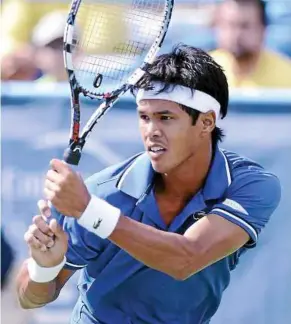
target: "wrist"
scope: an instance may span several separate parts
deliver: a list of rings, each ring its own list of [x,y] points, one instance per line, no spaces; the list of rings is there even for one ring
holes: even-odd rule
[[[76,216],[76,219],[80,219],[80,218],[83,214],[87,208],[91,200],[91,196],[88,191],[87,194],[84,198],[84,203],[80,209],[81,211],[76,214],[77,218]]]
[[[79,224],[85,228],[89,231],[95,234],[104,239],[109,237],[114,230],[119,220],[121,213],[120,209],[113,206],[107,202],[93,195],[91,195],[90,201],[87,207],[81,217],[77,220]]]
[[[29,259],[27,265],[28,273],[31,280],[35,282],[41,283],[45,283],[54,280],[57,276],[64,266],[66,262],[66,258],[65,255],[62,261],[62,262],[57,265],[53,267],[43,267],[41,266],[32,258]]]

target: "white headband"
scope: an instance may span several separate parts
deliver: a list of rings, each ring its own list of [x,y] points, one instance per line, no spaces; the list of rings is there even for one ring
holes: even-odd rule
[[[203,113],[213,110],[216,116],[216,122],[220,115],[220,105],[218,101],[211,96],[201,91],[193,89],[179,85],[175,85],[175,88],[171,91],[169,90],[158,93],[157,92],[163,88],[165,84],[161,82],[152,82],[153,89],[149,90],[139,89],[136,96],[136,100],[137,106],[141,100],[146,99],[160,99],[172,101],[181,104],[199,111]]]

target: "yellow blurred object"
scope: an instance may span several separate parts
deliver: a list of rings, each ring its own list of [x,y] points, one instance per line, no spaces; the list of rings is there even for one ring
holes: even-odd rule
[[[24,44],[29,43],[31,39],[32,30],[39,20],[47,13],[57,10],[63,10],[68,12],[70,2],[69,0],[64,2],[54,0],[42,1],[16,0],[5,0],[2,4],[2,23],[1,33],[2,38],[1,55],[10,53],[20,48]]]
[[[84,49],[87,54],[96,55],[100,55],[113,54],[120,51],[121,48],[127,38],[127,31],[126,24],[124,20],[124,9],[120,6],[93,4],[88,5],[83,5],[77,15],[77,26],[80,26],[80,46]],[[95,42],[91,42],[93,38]]]
[[[86,45],[91,54],[109,54],[115,52],[116,47],[126,40],[127,34],[126,24],[123,19],[124,15],[124,8],[118,5],[104,5],[88,1],[88,3],[84,2],[81,7],[77,17],[77,23],[80,24],[82,31],[82,43]],[[31,41],[32,31],[42,17],[51,12],[62,10],[68,14],[71,1],[62,2],[53,0],[41,1],[17,0],[5,0],[2,5],[2,38],[1,55],[10,53],[21,47],[22,45]],[[89,42],[89,39],[93,33],[98,40],[94,44]],[[94,21],[97,17],[98,24]]]
[[[217,63],[221,65],[224,69],[228,80],[229,86],[233,88],[257,88],[261,87],[268,88],[291,88],[291,60],[279,54],[272,52],[268,50],[263,50],[260,57],[259,61],[254,69],[252,73],[247,76],[242,76],[238,77],[233,71],[232,66],[233,62],[233,58],[231,54],[223,50],[219,49],[210,53]]]

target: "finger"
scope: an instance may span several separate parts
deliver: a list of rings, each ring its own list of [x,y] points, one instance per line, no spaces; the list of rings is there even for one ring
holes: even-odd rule
[[[46,178],[50,180],[51,181],[58,183],[60,182],[60,181],[63,177],[62,175],[55,170],[50,169],[46,174]]]
[[[48,204],[48,202],[42,199],[37,202],[37,205],[41,214],[46,217],[50,217],[51,215],[51,210]]]
[[[52,248],[54,246],[55,242],[54,239],[53,241],[48,243],[46,246],[48,248]]]
[[[49,224],[49,226],[51,230],[54,234],[56,237],[60,237],[60,238],[65,234],[62,228],[57,222],[55,219],[52,219]]]
[[[35,237],[43,244],[46,245],[54,243],[52,237],[44,233],[34,224],[32,225],[31,225],[28,232],[30,232]]]
[[[55,192],[52,191],[45,187],[43,191],[44,193],[45,198],[51,202],[54,203],[55,196],[56,198]]]
[[[44,185],[44,187],[51,191],[56,192],[54,193],[58,193],[60,192],[60,188],[59,184],[51,181],[47,179],[46,178]]]
[[[34,216],[32,220],[33,224],[43,233],[50,236],[54,236],[53,232],[50,229],[48,224],[45,220],[41,215],[36,215],[38,216]]]
[[[26,232],[24,236],[24,238],[27,244],[28,244],[30,248],[38,250],[45,251],[47,250],[47,247],[38,240],[32,233],[28,232]]]
[[[61,174],[66,174],[71,171],[71,170],[68,164],[63,161],[62,161],[58,159],[52,159],[50,162],[50,164],[51,168]]]

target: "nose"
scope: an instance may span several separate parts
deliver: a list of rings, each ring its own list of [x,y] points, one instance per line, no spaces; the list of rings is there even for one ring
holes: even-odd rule
[[[150,138],[155,138],[160,137],[162,133],[160,129],[157,124],[157,123],[153,122],[155,121],[150,121],[147,126],[147,136]]]

